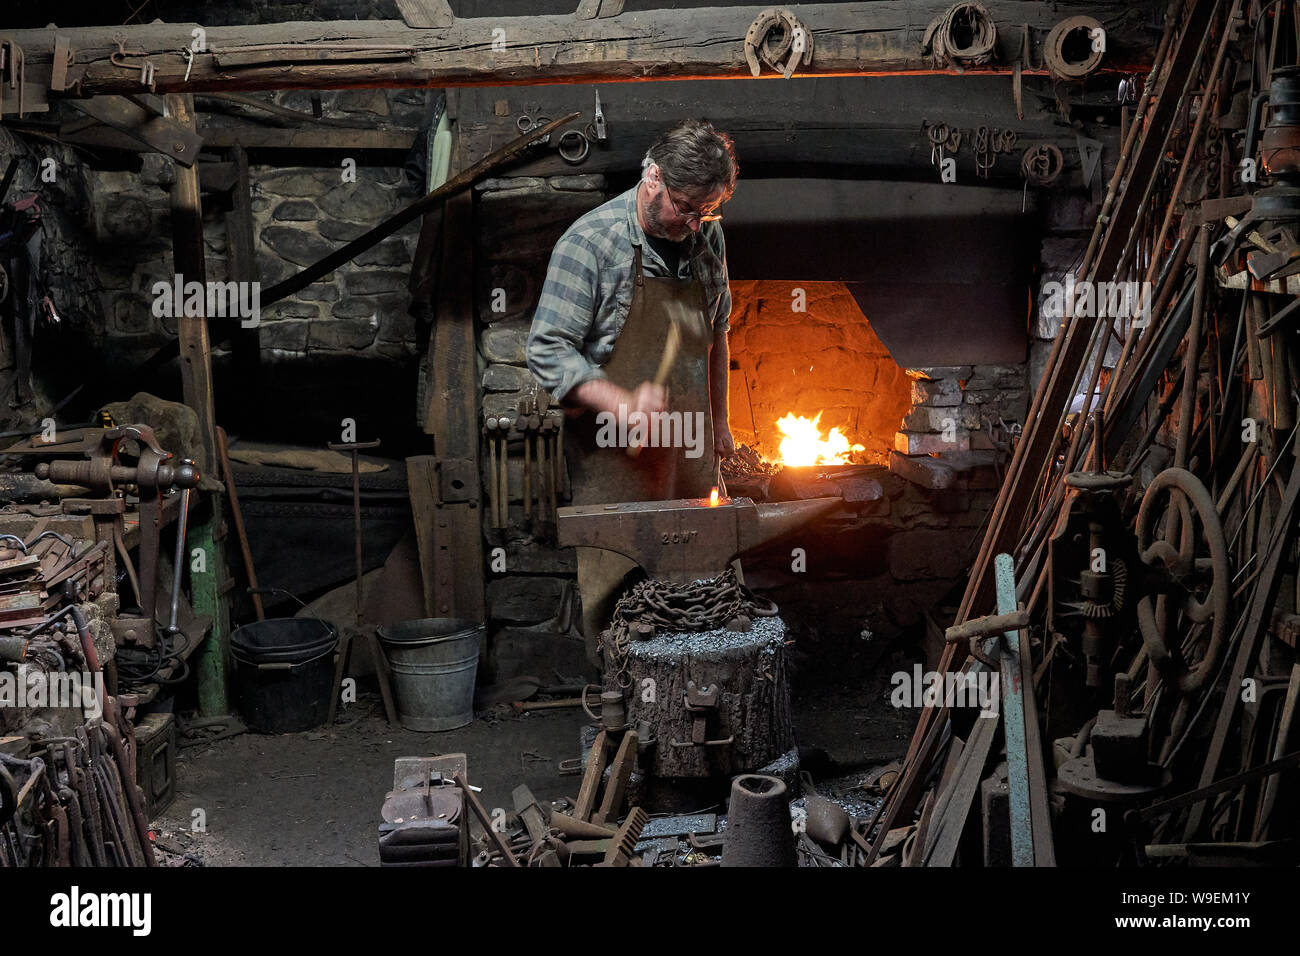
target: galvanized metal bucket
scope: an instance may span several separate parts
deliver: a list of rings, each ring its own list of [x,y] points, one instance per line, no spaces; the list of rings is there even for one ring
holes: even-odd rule
[[[378,627],[378,635],[389,664],[399,722],[408,729],[426,732],[447,731],[468,725],[473,720],[473,700],[481,642],[486,626],[466,619],[432,618],[404,622],[388,627]]]

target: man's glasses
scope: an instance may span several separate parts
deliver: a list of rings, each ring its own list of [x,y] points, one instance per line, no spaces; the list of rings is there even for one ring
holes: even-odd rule
[[[688,222],[698,222],[698,223],[719,221],[722,217],[720,213],[715,213],[702,214],[692,210],[684,211],[672,194],[670,190],[665,185],[665,192],[676,214]]]

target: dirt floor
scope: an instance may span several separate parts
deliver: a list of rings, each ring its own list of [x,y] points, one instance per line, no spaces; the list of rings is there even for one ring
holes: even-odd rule
[[[513,714],[506,708],[482,714],[462,730],[426,735],[386,725],[377,696],[364,694],[356,704],[342,708],[333,728],[278,736],[249,734],[181,749],[177,765],[177,798],[155,823],[163,844],[206,866],[378,866],[377,831],[383,799],[391,786],[394,758],[465,751],[471,778],[486,808],[511,807],[510,791],[523,781],[540,801],[576,795],[580,778],[559,773],[559,762],[579,756],[579,728],[589,719],[578,709]],[[803,765],[820,789],[852,806],[871,806],[857,785],[868,770],[903,756],[915,722],[916,712],[896,710],[889,705],[889,672],[912,664],[899,656],[858,675],[852,665],[822,674],[807,666],[797,670],[793,692],[796,728]]]

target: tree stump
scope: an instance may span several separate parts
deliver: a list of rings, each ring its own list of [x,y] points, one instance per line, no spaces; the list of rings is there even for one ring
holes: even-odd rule
[[[785,626],[779,617],[758,617],[748,632],[736,633],[722,628],[705,632],[659,632],[649,641],[632,640],[628,648],[628,672],[631,678],[628,705],[629,723],[634,728],[647,721],[655,741],[649,769],[656,776],[674,778],[726,777],[761,768],[794,749],[794,735],[784,647]],[[706,700],[716,685],[716,705],[700,710],[688,709],[688,692]],[[708,743],[732,738],[730,743]]]

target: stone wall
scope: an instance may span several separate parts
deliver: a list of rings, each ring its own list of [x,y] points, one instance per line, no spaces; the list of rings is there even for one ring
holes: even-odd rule
[[[271,305],[263,314],[258,341],[264,353],[277,360],[300,358],[316,352],[368,352],[394,358],[415,354],[416,322],[408,313],[410,268],[420,228],[417,220],[294,296]],[[312,264],[384,220],[418,196],[407,186],[400,168],[357,168],[355,182],[341,182],[340,171],[254,168],[249,171],[253,184],[254,232],[263,289]]]
[[[480,324],[479,351],[483,415],[516,417],[520,401],[536,397],[538,388],[526,366],[524,346],[553,246],[571,223],[612,196],[606,179],[599,175],[574,175],[548,178],[518,177],[486,180],[476,185],[475,230],[476,305]],[[485,529],[489,548],[504,548],[506,571],[490,571],[487,588],[488,617],[496,629],[491,644],[491,664],[498,675],[529,672],[542,661],[564,673],[578,673],[583,665],[583,649],[571,627],[574,621],[576,560],[572,549],[556,549],[547,529],[530,527],[524,520],[522,495],[524,450],[522,436],[512,429],[507,447],[510,491],[509,527],[499,530]],[[489,485],[489,455],[482,455],[484,488]]]
[[[992,464],[1009,453],[1025,422],[1029,397],[1027,387],[1027,365],[989,365],[910,369],[912,406],[904,417],[889,460],[891,470],[927,488],[939,489],[951,487],[956,473],[965,472],[975,466]]]
[[[407,314],[409,273],[421,223],[417,220],[297,294],[263,309],[256,337],[264,360],[279,362],[348,355],[398,360],[415,355],[417,335],[414,318]],[[98,241],[96,269],[105,289],[101,306],[106,319],[106,360],[129,368],[175,333],[175,319],[153,315],[153,283],[174,280],[169,204],[174,172],[170,160],[156,154],[144,154],[142,171],[97,171],[89,175],[90,223]],[[263,291],[359,236],[417,198],[420,192],[400,168],[357,165],[365,160],[358,155],[356,163],[323,168],[250,165],[249,174],[258,278]],[[357,127],[380,126],[409,131],[413,143],[424,117],[426,90],[356,90],[319,93],[323,120]],[[227,201],[222,195],[203,193],[206,279],[228,281]],[[215,127],[267,117],[263,112],[206,100],[204,122]],[[312,115],[311,92],[294,91],[262,97],[281,107]],[[227,349],[214,345],[213,358],[219,363]],[[232,109],[246,114],[242,121],[226,114]]]
[[[407,313],[410,268],[419,229],[418,220],[310,286],[262,311],[256,334],[264,358],[274,361],[304,359],[316,353],[371,354],[395,359],[416,354],[416,321]],[[340,169],[250,167],[255,248],[261,289],[265,290],[365,232],[417,197],[398,168],[357,168],[355,182],[342,182]],[[96,172],[91,175],[93,204],[98,220],[108,219],[108,209],[141,207],[151,224],[142,237],[105,248],[95,266],[104,286],[102,309],[108,319],[106,348],[123,363],[137,361],[176,333],[176,319],[153,314],[153,283],[174,281],[167,190],[126,172]],[[229,279],[226,215],[215,202],[204,202],[205,265],[209,282]],[[218,345],[212,352],[217,359],[226,351]]]

